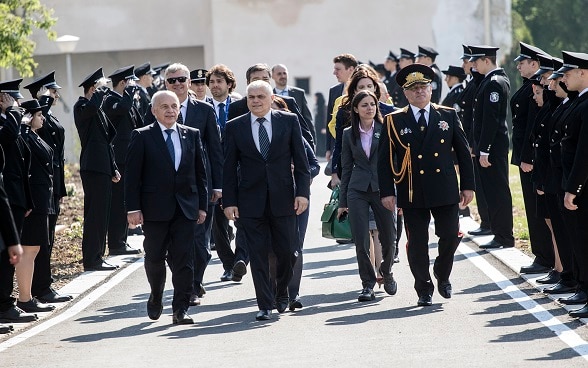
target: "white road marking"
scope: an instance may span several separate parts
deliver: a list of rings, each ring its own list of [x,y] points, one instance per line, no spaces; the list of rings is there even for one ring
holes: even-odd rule
[[[26,340],[66,320],[75,316],[111,289],[122,281],[139,268],[143,266],[144,260],[142,256],[129,265],[116,274],[108,281],[100,286],[76,303],[60,314],[45,321],[20,334],[1,343],[0,344],[0,352],[1,352]]]
[[[472,263],[492,280],[499,287],[515,301],[519,304],[545,326],[555,333],[561,340],[579,354],[583,359],[588,360],[588,343],[577,334],[526,294],[520,290],[508,279],[499,271],[489,263],[479,254],[463,243],[458,248],[458,252],[467,257]]]

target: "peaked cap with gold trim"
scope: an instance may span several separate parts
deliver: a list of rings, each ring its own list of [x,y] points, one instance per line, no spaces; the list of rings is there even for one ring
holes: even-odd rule
[[[415,84],[428,84],[434,79],[435,73],[430,67],[423,64],[415,63],[405,67],[399,71],[396,75],[396,80],[399,85],[403,88],[409,88]]]

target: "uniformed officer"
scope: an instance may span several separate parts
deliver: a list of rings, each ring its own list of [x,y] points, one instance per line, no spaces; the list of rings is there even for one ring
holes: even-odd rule
[[[435,218],[435,231],[439,238],[439,254],[434,263],[433,269],[439,292],[444,298],[451,298],[452,288],[449,278],[452,268],[454,254],[460,241],[459,236],[458,205],[467,205],[473,198],[475,188],[472,160],[466,138],[454,109],[431,103],[432,83],[435,73],[431,68],[422,64],[413,64],[399,71],[396,80],[404,89],[409,105],[388,115],[383,129],[378,152],[378,173],[381,201],[387,209],[393,210],[398,197],[398,207],[402,208],[408,236],[407,254],[411,270],[415,279],[415,288],[419,297],[417,304],[421,306],[432,306],[432,293],[434,288],[429,271],[428,240],[428,228],[431,215]],[[455,151],[460,169],[460,181],[459,186],[454,165],[452,150]]]
[[[208,71],[205,69],[196,69],[191,71],[190,70],[190,75],[191,83],[190,88],[195,94],[198,100],[207,102],[211,104],[213,103],[212,98],[206,94],[207,90],[206,79],[206,75]]]
[[[41,106],[48,106],[42,110],[45,120],[43,126],[37,130],[37,135],[53,149],[53,195],[54,213],[49,214],[49,242],[48,247],[41,247],[35,259],[35,269],[32,286],[32,295],[44,303],[66,302],[73,298],[69,295],[60,295],[50,286],[53,280],[51,275],[50,260],[55,238],[55,228],[60,211],[60,200],[67,195],[64,176],[64,154],[65,130],[51,110],[51,106],[55,105],[60,97],[58,90],[62,88],[55,82],[55,70],[36,79],[24,87],[30,91],[32,97],[38,100]]]
[[[550,232],[543,218],[537,216],[536,194],[531,179],[533,168],[533,150],[530,137],[538,110],[536,103],[532,100],[532,84],[530,78],[540,67],[538,55],[546,53],[535,46],[520,42],[520,55],[514,59],[520,74],[523,79],[523,85],[512,96],[510,102],[512,117],[512,151],[511,164],[519,167],[519,172],[532,251],[536,258],[531,265],[521,267],[521,273],[538,273],[550,271],[554,264],[553,244]]]
[[[484,75],[476,91],[473,108],[473,127],[472,134],[474,146],[473,153],[476,157],[473,164],[477,166],[480,177],[480,182],[487,202],[491,228],[494,238],[488,243],[479,245],[481,249],[508,247],[514,247],[512,204],[512,198],[509,186],[508,163],[509,140],[506,119],[510,82],[504,70],[496,66],[496,55],[499,47],[485,46],[470,46],[472,55],[470,59],[476,71]]]
[[[137,88],[133,96],[133,102],[140,115],[142,119],[150,108],[151,97],[149,93],[149,89],[153,88],[153,83],[155,72],[151,67],[150,62],[145,63],[140,65],[134,69],[134,73],[137,78],[136,84]]]
[[[585,189],[588,182],[588,166],[586,160],[588,149],[588,53],[569,52],[563,51],[563,67],[558,70],[564,73],[563,80],[568,90],[580,92],[570,109],[570,113],[565,119],[563,129],[564,135],[561,142],[561,155],[563,174],[564,204],[566,212],[566,219],[576,231],[571,233],[575,263],[577,268],[578,286],[577,293],[573,296],[576,300],[575,304],[581,303],[585,304],[582,308],[569,311],[571,317],[588,318],[588,288],[588,265],[586,261],[588,257],[588,249],[586,245],[588,241],[588,196]]]
[[[415,53],[403,48],[400,48],[400,53],[398,61],[398,69],[400,70],[409,65],[414,64],[416,58]],[[408,101],[401,86],[400,85],[398,89],[391,97],[393,98],[394,104],[397,107],[403,107],[408,105]]]
[[[435,73],[435,77],[431,83],[432,91],[433,89],[431,100],[434,103],[439,103],[441,99],[442,91],[442,84],[443,76],[439,68],[435,63],[435,60],[438,55],[437,51],[430,47],[419,46],[418,47],[418,52],[416,56],[416,62],[419,63],[424,64],[432,68]]]
[[[143,126],[143,120],[134,104],[134,97],[140,88],[133,84],[138,79],[134,73],[134,66],[130,65],[116,70],[107,77],[111,79],[113,88],[106,93],[102,107],[104,112],[116,130],[116,135],[112,143],[114,150],[116,164],[122,176],[120,181],[112,184],[112,195],[108,228],[108,241],[109,255],[139,254],[141,250],[130,247],[127,241],[128,232],[127,213],[125,208],[124,185],[127,151],[132,131]]]
[[[170,64],[168,61],[167,63],[163,63],[155,66],[154,65],[153,70],[155,73],[153,76],[153,86],[150,88],[148,88],[148,91],[151,97],[152,97],[154,93],[160,90],[164,90],[166,89],[165,84],[163,73]]]
[[[462,67],[458,66],[450,65],[447,70],[443,70],[442,73],[445,74],[445,81],[450,90],[449,91],[443,100],[441,104],[442,105],[455,108],[454,104],[457,104],[460,95],[464,89],[463,81],[464,82],[466,75]]]
[[[407,103],[402,88],[398,84],[395,79],[397,71],[399,70],[399,58],[390,50],[389,53],[384,64],[386,71],[386,75],[383,81],[388,91],[388,93],[393,102],[394,105],[398,107],[404,107]]]

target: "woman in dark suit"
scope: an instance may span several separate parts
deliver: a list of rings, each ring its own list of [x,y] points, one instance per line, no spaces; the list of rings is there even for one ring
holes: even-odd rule
[[[29,179],[34,208],[24,221],[21,239],[21,243],[23,247],[23,255],[21,261],[15,267],[19,291],[17,306],[26,312],[30,313],[51,311],[56,307],[42,303],[32,297],[31,290],[35,259],[41,247],[49,247],[49,229],[48,220],[50,214],[55,214],[53,195],[53,150],[35,133],[43,126],[44,120],[42,109],[46,106],[41,106],[37,100],[24,101],[20,106],[26,110],[22,120],[21,133],[31,151],[31,164],[29,174]]]
[[[365,90],[356,93],[351,103],[351,126],[344,130],[342,138],[342,153],[341,157],[342,171],[340,199],[339,218],[348,212],[352,233],[355,243],[359,272],[362,283],[362,290],[358,298],[359,301],[369,301],[375,298],[373,288],[376,282],[376,276],[370,257],[369,208],[373,211],[382,248],[382,261],[378,271],[384,280],[384,290],[393,296],[398,288],[391,271],[396,244],[396,231],[394,213],[385,208],[380,200],[377,171],[377,155],[379,138],[382,127],[382,118],[378,106],[378,98],[373,92]]]

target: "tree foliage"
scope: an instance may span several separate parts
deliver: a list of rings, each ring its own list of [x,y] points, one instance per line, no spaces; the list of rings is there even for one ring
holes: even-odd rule
[[[53,11],[41,4],[40,0],[0,0],[0,45],[2,45],[2,50],[0,54],[0,67],[8,68],[13,67],[24,77],[29,77],[33,75],[33,70],[37,65],[32,57],[36,44],[29,38],[36,29],[45,31],[49,39],[54,39],[56,35],[52,28],[56,21],[56,19],[52,17]]]

